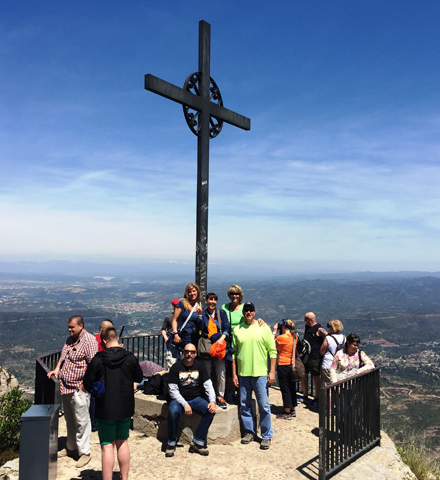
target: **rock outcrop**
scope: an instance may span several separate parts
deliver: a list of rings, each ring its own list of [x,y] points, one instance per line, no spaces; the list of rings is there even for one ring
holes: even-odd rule
[[[4,367],[0,367],[0,397],[11,390],[13,388],[19,386],[18,380],[16,379],[14,375],[10,374]]]

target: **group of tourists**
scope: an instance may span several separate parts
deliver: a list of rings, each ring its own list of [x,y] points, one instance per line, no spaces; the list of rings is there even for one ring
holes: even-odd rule
[[[322,383],[326,385],[373,368],[374,364],[365,353],[359,350],[360,339],[357,334],[342,335],[343,325],[338,319],[328,322],[328,331],[317,322],[313,312],[306,313],[304,338],[300,340],[292,319],[284,319],[271,330],[268,324],[256,316],[256,308],[252,302],[243,303],[244,293],[239,285],[231,285],[227,292],[230,301],[218,308],[218,296],[212,292],[203,299],[207,308],[202,307],[201,291],[196,283],[186,285],[183,298],[171,301],[173,313],[166,317],[162,326],[162,334],[167,346],[166,362],[169,369],[168,388],[170,399],[167,424],[168,438],[165,457],[173,457],[176,449],[180,414],[191,415],[195,412],[201,415],[190,446],[190,452],[205,456],[209,454],[206,443],[208,431],[218,407],[226,410],[229,404],[238,404],[243,430],[241,444],[248,444],[256,440],[257,427],[252,406],[252,395],[255,395],[259,415],[260,449],[269,450],[273,433],[268,387],[274,383],[276,370],[283,403],[283,411],[276,418],[289,420],[295,417],[298,400],[292,367],[306,350],[307,358],[303,356],[306,375],[301,380],[302,400],[312,409],[318,405],[317,395]],[[122,480],[128,479],[130,456],[128,444],[129,430],[134,410],[134,388],[144,377],[136,356],[124,349],[110,319],[102,322],[99,334],[94,336],[85,331],[83,318],[76,314],[68,320],[69,336],[63,347],[59,361],[48,377],[54,375],[59,379],[62,400],[67,428],[67,446],[58,456],[78,457],[77,468],[84,467],[90,461],[91,435],[92,430],[89,410],[92,392],[96,410],[92,416],[96,416],[102,456],[102,472],[104,480],[111,480],[114,466],[114,449],[116,449]],[[312,376],[315,388],[315,400],[308,399],[307,373]]]
[[[244,445],[255,439],[255,428],[251,406],[252,393],[255,394],[259,411],[261,438],[260,448],[268,450],[272,434],[271,415],[267,388],[274,383],[276,369],[283,402],[283,410],[276,418],[289,420],[296,416],[296,408],[298,403],[296,382],[291,372],[294,359],[304,358],[305,375],[301,379],[302,401],[311,409],[318,407],[320,387],[375,367],[373,363],[365,353],[359,351],[360,338],[355,334],[350,334],[347,338],[342,334],[343,326],[339,320],[331,320],[328,324],[328,331],[318,323],[313,312],[306,313],[304,317],[305,324],[304,337],[300,340],[292,320],[285,319],[275,325],[272,332],[264,320],[255,318],[256,310],[252,302],[243,303],[243,292],[239,285],[231,285],[227,292],[230,302],[217,309],[218,295],[209,292],[205,297],[206,309],[202,308],[199,285],[192,283],[186,286],[183,300],[172,300],[174,312],[171,322],[166,319],[161,329],[175,358],[180,358],[182,349],[186,355],[186,345],[193,345],[200,356],[208,355],[204,362],[209,377],[214,379],[216,406],[227,409],[227,403],[238,403],[244,433],[242,439]],[[309,399],[308,374],[313,378],[315,398]],[[175,438],[170,436],[168,456],[174,455]],[[205,343],[208,339],[211,346],[211,358],[207,352]],[[222,346],[223,355],[218,355],[218,346]],[[180,399],[182,407],[186,400]],[[199,395],[204,395],[203,389]]]
[[[343,326],[341,321],[336,319],[330,321],[327,325],[329,332],[318,323],[314,312],[307,312],[304,317],[305,325],[304,336],[301,341],[295,331],[295,323],[290,319],[283,319],[282,322],[274,325],[273,334],[276,340],[278,353],[277,362],[278,381],[282,396],[284,411],[276,417],[289,420],[296,416],[295,409],[298,402],[296,390],[296,382],[291,374],[291,367],[294,362],[304,358],[304,370],[305,374],[300,381],[302,393],[301,400],[311,409],[319,407],[319,391],[322,385],[328,385],[374,368],[374,364],[365,352],[359,350],[360,340],[359,335],[352,333],[346,337],[342,334]],[[309,399],[308,376],[309,372],[313,381],[315,396],[314,400]]]
[[[240,286],[231,284],[227,293],[230,301],[219,308],[217,307],[218,297],[215,293],[208,293],[205,298],[206,310],[202,308],[200,287],[196,284],[192,283],[186,286],[183,299],[172,301],[174,312],[170,328],[166,318],[162,327],[162,333],[167,340],[167,345],[176,361],[171,361],[169,381],[170,409],[173,413],[172,418],[168,417],[168,444],[165,456],[171,457],[174,455],[178,422],[181,412],[195,408],[200,411],[201,403],[206,417],[211,417],[209,422],[203,415],[196,432],[190,450],[207,456],[206,435],[217,406],[223,409],[227,408],[227,403],[239,403],[244,433],[241,443],[248,444],[255,439],[256,427],[252,410],[252,393],[255,393],[260,416],[261,443],[260,448],[264,450],[269,448],[272,435],[271,415],[268,392],[268,386],[274,382],[277,351],[274,339],[268,326],[260,319],[255,319],[256,309],[252,302],[243,303],[243,292]],[[203,360],[193,358],[193,354],[205,355]],[[198,396],[194,398],[194,387],[197,383]],[[211,375],[214,370],[214,387],[212,387]],[[204,396],[208,397],[209,402],[202,402]],[[268,372],[268,355],[270,359],[270,368]],[[190,385],[192,394],[187,393]]]

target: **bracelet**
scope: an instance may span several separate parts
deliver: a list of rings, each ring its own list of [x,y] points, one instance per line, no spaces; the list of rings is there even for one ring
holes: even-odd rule
[[[174,335],[178,333],[178,331],[176,330],[174,330],[169,333],[172,335]]]

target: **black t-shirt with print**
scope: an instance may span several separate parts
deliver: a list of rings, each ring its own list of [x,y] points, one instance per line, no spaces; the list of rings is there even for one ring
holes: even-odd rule
[[[204,390],[203,383],[209,379],[209,377],[204,362],[196,358],[194,364],[189,367],[185,366],[182,360],[177,361],[171,368],[169,374],[169,383],[177,384],[181,395],[187,401],[191,400],[195,398],[204,396],[205,391]]]

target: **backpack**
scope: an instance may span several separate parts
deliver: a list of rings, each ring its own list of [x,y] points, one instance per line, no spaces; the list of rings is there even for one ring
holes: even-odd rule
[[[168,373],[160,374],[162,373],[157,373],[148,379],[149,380],[146,385],[144,389],[144,395],[151,395],[162,396],[168,394]]]
[[[97,372],[100,379],[92,384],[92,388],[89,390],[93,398],[99,399],[104,398],[105,394],[105,379],[104,375],[105,369],[100,355],[95,356],[98,358]]]
[[[329,348],[328,349],[328,350],[331,354],[334,357],[336,353],[344,348],[346,340],[346,338],[344,335],[342,343],[338,343],[336,339],[333,334],[331,334],[327,335],[334,339],[333,340],[336,344],[336,348],[334,353],[331,352]]]
[[[298,342],[297,350],[300,358],[303,364],[306,364],[308,360],[311,350],[311,346],[309,342],[305,339],[304,338]]]

